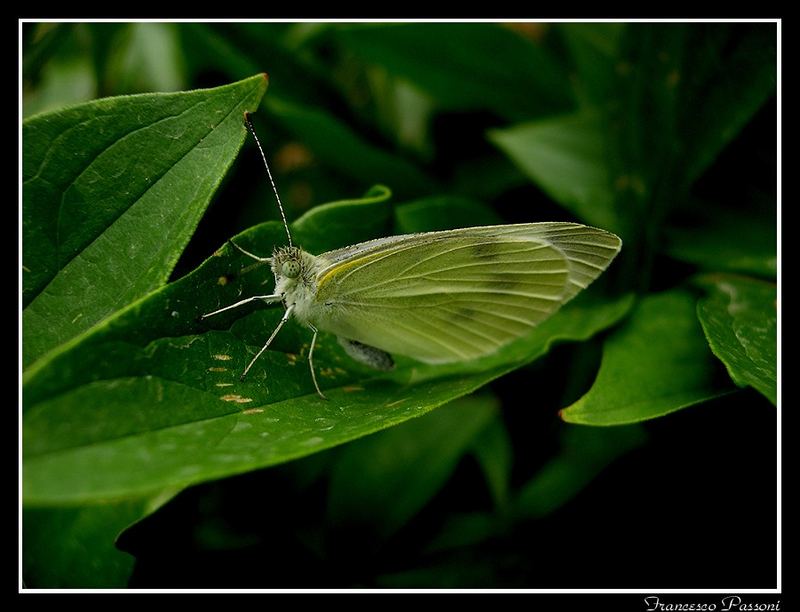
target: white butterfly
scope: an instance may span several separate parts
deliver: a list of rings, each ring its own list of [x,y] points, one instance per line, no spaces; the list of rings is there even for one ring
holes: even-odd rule
[[[313,382],[320,397],[325,397],[318,385],[313,365],[313,352],[319,330],[334,333],[350,356],[379,370],[393,367],[392,353],[435,364],[474,359],[492,352],[529,331],[584,289],[607,268],[622,246],[620,238],[607,231],[573,223],[551,222],[478,227],[386,237],[315,255],[293,245],[280,200],[275,190],[290,245],[274,249],[272,257],[260,257],[233,245],[247,256],[270,264],[276,281],[273,294],[254,296],[202,316],[208,317],[252,301],[282,302],[286,310],[276,329],[243,372],[244,377],[292,315],[314,332],[308,356]],[[261,150],[249,118],[247,123]]]

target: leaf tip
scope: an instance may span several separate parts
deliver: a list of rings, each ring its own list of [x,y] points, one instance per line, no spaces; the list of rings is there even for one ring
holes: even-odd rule
[[[588,424],[579,419],[575,419],[574,403],[573,405],[558,410],[557,415],[563,422],[575,425],[580,424]]]

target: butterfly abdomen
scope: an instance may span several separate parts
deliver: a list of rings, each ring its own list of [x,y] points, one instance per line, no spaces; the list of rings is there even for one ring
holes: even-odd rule
[[[338,339],[340,344],[345,350],[347,354],[355,360],[365,364],[374,369],[382,371],[388,371],[394,368],[394,361],[390,354],[384,351],[369,345],[360,342],[340,337]]]

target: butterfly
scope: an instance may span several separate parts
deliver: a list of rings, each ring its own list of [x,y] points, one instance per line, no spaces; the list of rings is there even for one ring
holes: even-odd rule
[[[260,143],[248,115],[244,117],[264,159],[287,234],[288,246],[276,247],[271,257],[260,257],[232,243],[244,255],[271,266],[276,285],[272,294],[254,296],[203,315],[203,319],[251,302],[282,303],[285,310],[280,322],[241,375],[243,379],[272,342],[285,323],[293,317],[313,332],[308,358],[312,380],[319,396],[325,398],[317,380],[313,363],[313,353],[319,331],[334,333],[349,356],[376,369],[389,371],[394,364],[391,354],[407,356],[425,363],[438,364],[469,360],[488,355],[522,335],[554,313],[604,272],[621,248],[621,238],[605,230],[568,222],[546,222],[476,227],[384,237],[316,255],[293,245],[281,202]]]

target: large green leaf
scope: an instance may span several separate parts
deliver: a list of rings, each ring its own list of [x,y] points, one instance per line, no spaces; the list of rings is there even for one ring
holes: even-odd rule
[[[497,401],[489,395],[461,398],[428,415],[348,445],[334,463],[329,490],[328,518],[336,525],[359,535],[359,541],[373,546],[394,533],[421,509],[425,504],[445,483],[474,438],[489,424],[496,413]]]
[[[698,302],[697,313],[712,351],[725,365],[733,381],[740,386],[752,386],[767,397],[773,404],[777,404],[777,288],[775,284],[732,275],[717,275],[704,278],[704,284],[708,287],[710,294]]]
[[[625,325],[614,332],[605,343],[600,371],[590,391],[576,402],[561,412],[562,418],[568,422],[592,425],[618,425],[651,419],[717,396],[725,392],[713,379],[714,365],[712,356],[704,340],[695,313],[695,302],[691,295],[680,289],[644,297]]]
[[[522,338],[494,354],[472,362],[435,367],[401,359],[393,373],[383,376],[350,361],[332,337],[322,333],[315,358],[318,375],[330,401],[322,401],[314,392],[306,360],[310,332],[290,322],[244,382],[238,378],[246,363],[274,328],[283,309],[247,307],[199,323],[196,317],[247,295],[264,294],[265,268],[237,275],[238,271],[252,266],[252,261],[227,246],[190,274],[139,301],[29,369],[24,378],[24,497],[30,504],[54,504],[143,494],[166,487],[177,487],[289,461],[398,424],[477,389],[489,381],[545,353],[555,341],[585,339],[617,321],[630,307],[629,296],[613,301],[584,296]],[[330,213],[332,225],[352,228],[342,243],[358,242],[358,220],[387,205],[372,196],[363,203],[337,204],[312,214]],[[247,231],[233,240],[242,247],[262,254],[286,241],[282,226],[271,222]],[[330,238],[308,234],[302,245],[313,253]],[[326,228],[320,217],[316,227]]]
[[[777,274],[777,210],[773,203],[770,207],[745,211],[717,208],[702,202],[696,202],[696,209],[701,212],[680,225],[674,224],[666,228],[666,252],[676,259],[697,265],[708,271],[742,272],[774,279]]]
[[[490,109],[510,119],[519,119],[568,110],[573,104],[569,82],[565,73],[544,46],[526,39],[510,28],[496,24],[445,23],[419,24],[362,24],[341,29],[336,33],[346,48],[357,53],[369,62],[380,66],[392,74],[403,77],[428,93],[443,107],[451,109]]]
[[[267,85],[263,74],[217,89],[171,94],[152,94],[104,99],[27,119],[23,125],[23,357],[25,368],[48,351],[86,330],[164,283],[246,136],[241,114],[256,109]]]
[[[164,492],[158,495],[122,500],[101,500],[94,504],[72,507],[33,508],[23,510],[23,578],[26,588],[120,588],[125,586],[134,563],[133,557],[115,547],[116,537],[129,525],[157,509],[172,496],[174,492]]]
[[[619,212],[614,208],[614,193],[611,187],[606,161],[604,135],[599,114],[583,113],[539,120],[490,131],[488,136],[513,162],[555,200],[586,222],[613,231],[620,232]]]

